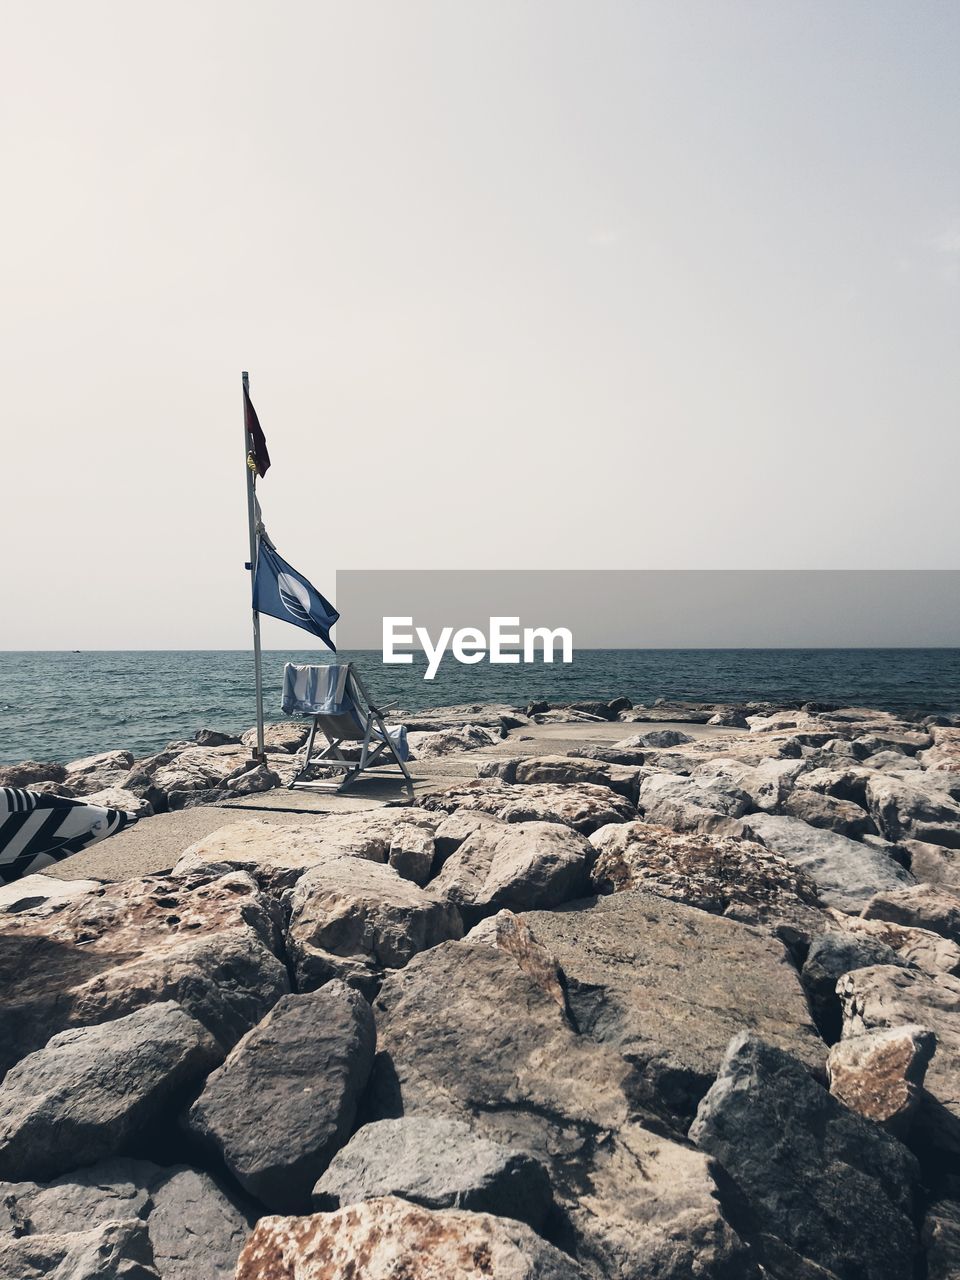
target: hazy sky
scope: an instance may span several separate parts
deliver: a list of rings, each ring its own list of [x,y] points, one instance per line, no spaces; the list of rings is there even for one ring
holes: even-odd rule
[[[242,646],[249,635],[239,371],[246,369],[275,464],[260,488],[267,525],[282,554],[329,592],[336,568],[957,568],[960,452],[960,5],[944,3],[693,0],[249,3],[5,2],[0,67],[3,503],[5,562],[0,648]],[[305,635],[269,621],[266,643],[299,646]]]

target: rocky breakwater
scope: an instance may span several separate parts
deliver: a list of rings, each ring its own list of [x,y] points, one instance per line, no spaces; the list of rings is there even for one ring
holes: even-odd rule
[[[505,712],[435,711],[417,732],[476,754],[481,776],[424,792],[413,807],[304,818],[289,826],[237,821],[188,847],[169,874],[45,894],[41,885],[0,915],[4,1000],[0,1010],[0,1276],[162,1280],[235,1276],[243,1280],[608,1280],[945,1280],[960,1273],[960,791],[953,725],[906,722],[866,709],[689,708],[679,727],[656,727],[657,708],[632,708],[623,701],[529,710],[527,721],[576,725],[577,747],[541,754],[519,725],[516,756],[503,740]],[[195,774],[202,795],[206,752],[238,752],[237,743],[196,744],[140,773],[159,783]],[[68,785],[109,781],[96,764]],[[720,733],[693,731],[713,719]]]

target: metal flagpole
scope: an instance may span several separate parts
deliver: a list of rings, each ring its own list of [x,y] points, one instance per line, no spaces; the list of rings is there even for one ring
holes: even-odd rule
[[[249,565],[252,597],[259,547],[259,532],[257,526],[255,488],[256,467],[253,450],[253,443],[247,429],[246,402],[249,395],[249,374],[245,370],[242,374],[242,383],[244,394],[244,452],[247,492],[250,558]],[[260,628],[258,611],[254,608],[252,613],[254,649],[257,717],[257,743],[256,756],[262,763],[265,757]]]

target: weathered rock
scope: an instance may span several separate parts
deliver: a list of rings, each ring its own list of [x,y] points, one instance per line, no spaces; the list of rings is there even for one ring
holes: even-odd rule
[[[37,873],[0,886],[0,913],[14,913],[41,908],[54,909],[67,900],[78,897],[100,888],[100,882],[93,880],[62,880],[43,874]]]
[[[508,729],[521,727],[530,723],[526,715],[514,708],[505,704],[465,704],[419,711],[413,714],[396,712],[396,718],[405,724],[409,732],[435,732],[472,725],[490,729],[502,736]]]
[[[670,703],[662,699],[657,701],[651,706],[639,705],[619,713],[618,719],[625,722],[666,723],[707,723],[715,712],[715,705],[705,703]]]
[[[749,730],[749,724],[741,709],[734,707],[727,707],[717,712],[705,722],[710,726],[721,726]]]
[[[431,887],[433,893],[456,907],[467,925],[503,907],[518,910],[557,906],[587,892],[594,851],[586,837],[560,823],[529,821],[475,832],[446,861]]]
[[[600,700],[582,700],[570,704],[566,709],[583,714],[596,720],[612,720],[616,718],[618,713],[612,712],[610,703]]]
[[[919,753],[918,758],[924,768],[935,773],[951,773],[960,775],[960,728],[953,726],[932,726],[930,730],[933,746]]]
[[[463,925],[456,907],[398,875],[391,867],[345,855],[318,865],[303,875],[288,893],[290,917],[287,929],[288,951],[296,972],[298,990],[313,990],[332,978],[340,978],[372,996],[386,971],[403,967],[414,954],[445,940],[462,937]]]
[[[162,1280],[154,1266],[150,1243],[145,1224],[139,1220],[110,1221],[75,1233],[33,1234],[21,1237],[0,1237],[0,1275],[11,1280],[39,1280],[40,1276],[52,1280]]]
[[[787,816],[797,818],[813,826],[833,831],[853,839],[858,839],[867,834],[876,834],[876,826],[867,811],[851,801],[845,800],[806,788],[794,788],[781,804],[780,812]]]
[[[839,1277],[869,1277],[873,1280],[901,1280],[912,1275],[918,1247],[912,1220],[914,1188],[920,1172],[912,1155],[891,1134],[840,1105],[792,1056],[746,1033],[732,1040],[713,1086],[701,1104],[689,1136],[719,1160],[746,1202],[753,1221],[752,1238],[762,1261],[769,1259],[774,1241],[781,1241],[802,1258]]]
[[[310,723],[301,720],[274,723],[264,725],[264,743],[266,751],[280,751],[295,753],[305,744],[309,733]],[[241,736],[240,741],[245,747],[257,747],[257,732],[255,727],[248,730]]]
[[[796,789],[808,789],[866,807],[866,785],[874,776],[871,771],[859,765],[848,765],[844,767],[817,767],[801,773],[796,780]]]
[[[54,783],[63,783],[67,772],[66,767],[61,763],[26,760],[19,763],[0,767],[0,787],[8,787],[33,789],[39,784],[47,782]]]
[[[548,1168],[573,1247],[591,1277],[655,1275],[668,1280],[694,1275],[750,1277],[753,1273],[739,1239],[722,1217],[708,1163],[693,1149],[658,1136],[633,1123],[622,1086],[629,1069],[615,1053],[574,1032],[552,998],[505,952],[485,944],[447,943],[421,955],[385,983],[376,1002],[379,1048],[372,1102],[375,1116],[444,1116],[469,1122],[477,1135],[524,1152]]]
[[[45,1186],[25,1182],[0,1184],[0,1235],[60,1235],[77,1233],[112,1222],[141,1218],[147,1225],[154,1264],[162,1280],[196,1280],[200,1275],[211,1280],[232,1280],[238,1254],[249,1231],[246,1216],[206,1174],[182,1165],[164,1168],[143,1160],[114,1159],[64,1175]]]
[[[240,1185],[269,1209],[291,1213],[309,1206],[311,1188],[351,1132],[359,1098],[366,1085],[374,1059],[376,1035],[372,1011],[361,995],[341,982],[329,982],[320,992],[282,997],[265,1019],[237,1044],[224,1063],[210,1078],[188,1114],[188,1128],[216,1150]]]
[[[584,746],[572,748],[567,755],[575,757],[594,760],[633,767],[638,769],[644,765],[647,753],[637,748],[623,748],[615,744],[610,746],[590,744]]]
[[[960,944],[960,894],[944,887],[927,884],[915,884],[895,890],[889,890],[875,894],[863,909],[862,916],[867,919],[879,919],[936,933]]]
[[[757,843],[728,837],[675,832],[659,825],[640,821],[604,826],[589,838],[598,855],[591,876],[594,887],[603,894],[637,887],[697,908],[752,923],[789,923],[801,928],[814,928],[820,919],[819,899],[813,881],[791,863]]]
[[[240,744],[241,740],[239,736],[207,728],[202,728],[196,732],[194,741],[197,745],[211,747]]]
[[[697,778],[664,773],[643,779],[641,784],[638,806],[648,822],[655,823],[677,830],[736,835],[741,833],[741,825],[724,820],[738,819],[752,808],[750,797],[736,785],[722,777]]]
[[[424,815],[442,818],[435,829],[434,838],[435,855],[440,865],[462,845],[465,840],[475,832],[505,825],[504,820],[476,809],[463,808],[455,810],[447,815]]]
[[[120,786],[110,786],[98,791],[86,793],[82,796],[85,803],[105,808],[111,808],[132,814],[138,818],[150,817],[155,810],[149,799],[140,796]]]
[[[241,773],[233,776],[226,780],[225,785],[226,790],[238,795],[258,794],[272,789],[280,785],[280,775],[263,763],[259,763]]]
[[[902,1140],[906,1137],[921,1097],[926,1068],[936,1049],[936,1037],[932,1031],[914,1024],[870,1032],[842,1040],[833,1046],[828,1057],[828,1073],[830,1092],[853,1111],[883,1126]]]
[[[868,937],[890,946],[904,962],[934,977],[944,974],[960,974],[960,946],[928,930],[913,928],[881,920],[850,916],[829,908],[827,913],[845,932]]]
[[[956,1280],[960,1273],[960,1199],[943,1199],[936,1200],[928,1209],[921,1232],[921,1240],[926,1253],[927,1280]]]
[[[509,759],[488,761],[479,771],[479,777],[500,777],[504,782],[525,785],[582,783],[609,788],[630,799],[635,798],[638,789],[640,769],[576,756],[548,755],[536,757],[520,757]]]
[[[467,936],[468,942],[483,942],[497,947],[512,957],[523,971],[529,976],[557,1003],[558,1007],[566,1013],[565,977],[557,959],[534,935],[524,917],[516,915],[508,909],[502,909],[494,916],[486,918],[473,928]]]
[[[108,1021],[159,1000],[176,1000],[228,1049],[289,987],[286,968],[277,957],[279,937],[267,903],[250,877],[239,872],[214,879],[158,877],[102,885],[53,911],[32,911],[0,916],[0,982],[5,996],[0,1005],[0,1066],[3,1070],[65,1028]]]
[[[66,765],[66,775],[63,781],[80,796],[123,785],[122,780],[129,772],[134,760],[133,754],[127,751],[110,751],[76,760]]]
[[[223,1056],[210,1033],[172,1000],[149,1006],[112,1022],[68,1030],[53,1037],[44,1048],[28,1055],[8,1072],[0,1089],[0,1177],[13,1180],[50,1178],[76,1166],[119,1153],[126,1143],[176,1102],[181,1093],[203,1077]]]
[[[699,765],[693,774],[696,778],[725,780],[748,797],[751,809],[772,812],[782,806],[793,789],[797,778],[807,768],[804,759],[784,758],[763,758],[756,764],[728,756],[716,757]]]
[[[154,768],[147,762],[141,762],[139,769],[130,772],[146,773],[155,787],[164,793],[181,793],[204,792],[222,787],[228,778],[248,771],[253,763],[249,748],[242,746],[207,747],[189,746],[174,755],[172,759]],[[124,785],[130,785],[129,776]]]
[[[658,730],[651,730],[628,739],[623,740],[623,745],[658,748],[668,748],[692,742],[694,739],[689,735],[674,729],[660,729]]]
[[[960,804],[938,786],[936,776],[918,774],[917,779],[907,779],[882,773],[872,775],[866,787],[866,804],[881,834],[891,840],[914,839],[960,849]]]
[[[918,881],[945,886],[960,892],[960,851],[921,841],[906,840],[901,842],[901,846],[908,856],[911,872]]]
[[[584,1280],[584,1273],[573,1259],[538,1237],[528,1226],[515,1220],[459,1210],[434,1211],[390,1197],[353,1205],[339,1211],[298,1218],[262,1218],[241,1253],[235,1280],[332,1280],[336,1277],[364,1280],[500,1280]]]
[[[875,966],[848,973],[837,983],[844,1016],[843,1038],[854,1037],[874,1030],[916,1024],[928,1028],[936,1035],[938,1049],[927,1071],[924,1094],[916,1117],[915,1128],[929,1145],[942,1152],[960,1155],[960,979],[942,974],[936,979],[909,969],[890,966]]]
[[[523,917],[536,937],[557,959],[564,972],[568,1005],[581,1034],[617,1050],[630,1065],[629,1091],[643,1106],[685,1129],[713,1079],[730,1038],[743,1026],[796,1053],[815,1070],[823,1070],[825,1049],[811,1019],[796,972],[781,942],[750,927],[635,890],[557,912],[530,912]]]
[[[409,744],[415,759],[422,760],[467,752],[490,746],[499,740],[499,735],[477,725],[468,724],[455,729],[448,729],[427,733],[414,733],[409,735]]]
[[[226,869],[248,873],[262,885],[275,891],[293,885],[307,869],[347,853],[342,845],[327,837],[324,820],[311,819],[279,825],[255,819],[227,823],[187,848],[173,870],[174,877],[199,873],[205,868]],[[378,845],[377,850],[352,849],[354,856],[383,861]]]
[[[807,994],[811,1010],[825,1040],[831,1044],[840,1038],[842,1026],[842,1009],[836,992],[837,982],[845,973],[877,964],[902,964],[906,963],[894,949],[879,939],[871,936],[830,929],[814,938],[801,971],[801,982]]]
[[[334,1158],[314,1189],[314,1207],[324,1211],[385,1196],[395,1196],[430,1209],[456,1208],[519,1219],[539,1231],[553,1202],[548,1175],[541,1164],[524,1153],[474,1135],[466,1123],[446,1118],[413,1115],[366,1124]]]
[[[508,822],[541,821],[563,823],[586,835],[609,822],[624,821],[637,816],[633,804],[604,786],[585,784],[551,785],[544,784],[510,785],[494,779],[477,779],[470,782],[422,794],[416,803],[425,810],[451,813],[460,809],[480,810]]]
[[[813,827],[796,818],[763,813],[749,815],[746,823],[755,838],[805,871],[815,883],[824,902],[847,911],[856,911],[862,908],[878,889],[898,887],[912,882],[911,874],[883,853],[833,832]]]

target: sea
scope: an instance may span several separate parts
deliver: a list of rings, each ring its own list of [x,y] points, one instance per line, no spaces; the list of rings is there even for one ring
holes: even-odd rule
[[[579,650],[571,664],[461,665],[448,656],[433,681],[423,680],[426,662],[417,655],[412,665],[384,665],[379,651],[339,654],[356,662],[374,699],[411,711],[448,704],[495,702],[522,705],[534,699],[561,702],[624,696],[639,704],[657,699],[729,702],[766,701],[786,703],[808,701],[871,706],[911,715],[960,712],[960,648],[916,649],[869,649]],[[105,750],[128,749],[137,756],[147,755],[172,740],[191,738],[202,727],[238,733],[255,722],[254,667],[250,651],[176,651],[0,652],[0,764],[33,759],[65,762]],[[263,661],[266,719],[278,720],[283,663],[329,661],[333,655],[311,651],[265,651]]]

